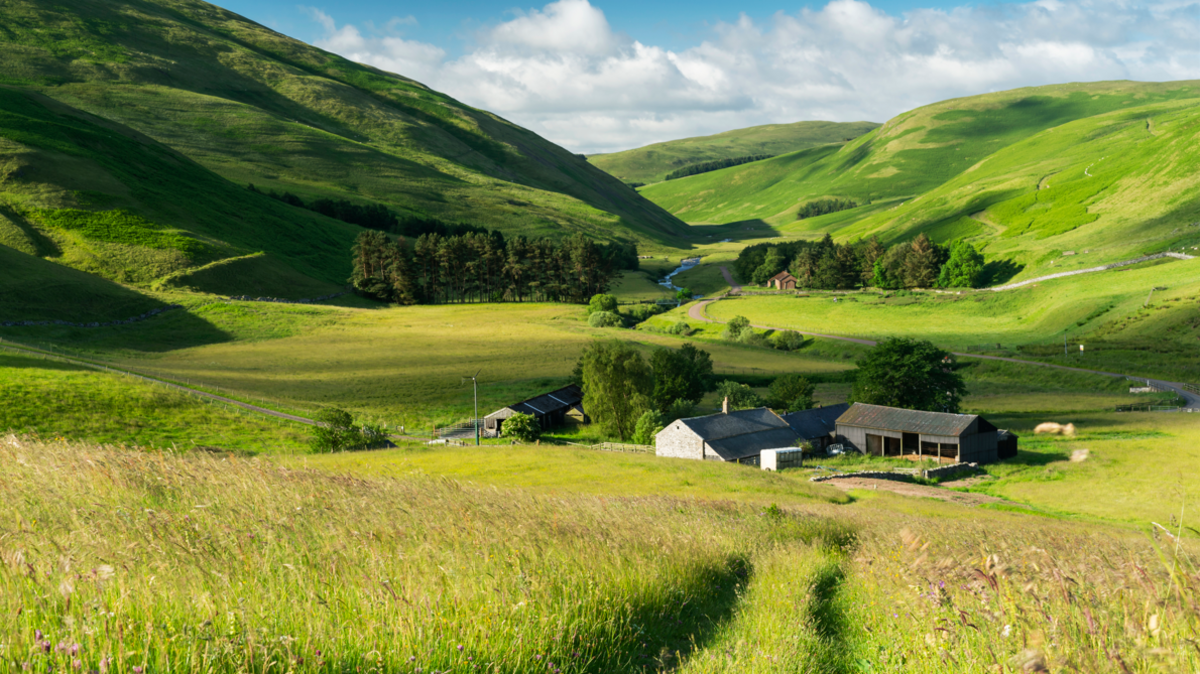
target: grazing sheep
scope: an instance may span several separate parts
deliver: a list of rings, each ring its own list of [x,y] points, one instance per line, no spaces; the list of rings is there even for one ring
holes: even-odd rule
[[[1076,432],[1075,426],[1070,423],[1063,425],[1052,422],[1044,422],[1035,427],[1034,431],[1035,435],[1045,434],[1071,436],[1074,436]]]

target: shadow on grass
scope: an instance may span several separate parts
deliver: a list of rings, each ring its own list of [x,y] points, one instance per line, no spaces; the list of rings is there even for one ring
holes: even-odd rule
[[[109,327],[83,328],[62,326],[14,327],[0,329],[0,335],[17,343],[36,346],[48,343],[73,349],[110,351],[115,350],[155,353],[232,341],[234,336],[186,310],[176,310],[136,323]]]
[[[1018,264],[1011,260],[993,260],[986,263],[980,277],[980,287],[984,288],[1005,284],[1026,268],[1024,264]]]

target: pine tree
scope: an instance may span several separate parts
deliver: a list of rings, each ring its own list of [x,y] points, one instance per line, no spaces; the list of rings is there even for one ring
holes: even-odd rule
[[[937,279],[939,268],[937,251],[934,243],[922,232],[912,243],[910,251],[905,261],[904,272],[904,279],[907,287],[924,288],[929,288],[934,286]]]

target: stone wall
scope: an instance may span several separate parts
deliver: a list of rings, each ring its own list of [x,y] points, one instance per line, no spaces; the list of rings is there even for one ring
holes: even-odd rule
[[[291,300],[279,298],[266,297],[232,296],[226,299],[233,301],[268,302],[275,303],[304,304],[310,304],[343,296],[349,294],[348,292],[341,292],[319,297],[295,300]]]
[[[656,455],[666,457],[683,458],[700,460],[704,458],[703,445],[702,439],[680,421],[676,420],[657,434],[655,439]]]

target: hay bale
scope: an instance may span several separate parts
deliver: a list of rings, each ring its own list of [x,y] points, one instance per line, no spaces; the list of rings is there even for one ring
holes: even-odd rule
[[[1078,449],[1073,451],[1070,457],[1070,462],[1080,463],[1086,461],[1089,457],[1090,453],[1090,449]]]
[[[1053,422],[1045,422],[1036,426],[1034,430],[1035,435],[1047,434],[1054,435],[1062,435],[1072,437],[1076,434],[1076,427],[1071,423],[1064,425]]]

